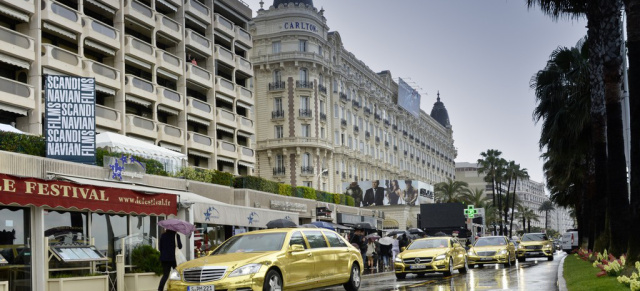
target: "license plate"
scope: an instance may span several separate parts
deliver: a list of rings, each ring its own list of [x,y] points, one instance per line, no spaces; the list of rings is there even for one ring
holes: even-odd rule
[[[529,252],[530,255],[537,255],[541,254],[541,252]]]
[[[205,286],[188,286],[187,291],[215,291],[213,285],[207,285]]]
[[[412,265],[411,264],[410,269],[426,269],[427,266],[425,265]]]
[[[490,258],[482,258],[479,260],[484,261],[490,261],[494,259]]]

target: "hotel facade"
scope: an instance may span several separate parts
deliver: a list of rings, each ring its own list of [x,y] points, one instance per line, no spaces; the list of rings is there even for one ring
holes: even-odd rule
[[[249,28],[255,44],[250,59],[254,67],[256,116],[256,163],[256,176],[297,186],[306,186],[329,192],[344,193],[343,183],[382,179],[411,179],[433,184],[454,178],[456,150],[453,144],[452,130],[446,109],[439,96],[430,115],[420,109],[415,116],[398,105],[398,84],[389,71],[375,72],[344,47],[338,31],[330,31],[323,11],[315,8],[312,1],[275,0],[270,7],[260,7]]]

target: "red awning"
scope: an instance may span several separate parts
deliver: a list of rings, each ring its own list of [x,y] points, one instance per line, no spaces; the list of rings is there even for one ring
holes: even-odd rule
[[[4,174],[0,174],[0,204],[11,205],[21,205],[46,206],[54,208],[59,208],[131,214],[162,215],[177,215],[177,195],[160,193],[147,194],[128,189],[105,187],[68,182],[19,177]]]

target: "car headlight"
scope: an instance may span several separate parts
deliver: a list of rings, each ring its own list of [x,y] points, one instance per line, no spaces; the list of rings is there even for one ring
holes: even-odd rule
[[[467,253],[467,255],[472,256],[476,256],[476,255],[475,251],[471,250],[470,249]]]
[[[442,254],[437,256],[436,256],[434,260],[436,261],[443,260],[446,258],[446,254]]]
[[[504,255],[508,253],[509,252],[505,249],[501,249],[503,250],[500,250],[498,254],[500,255]]]
[[[234,270],[229,276],[230,277],[241,276],[253,274],[258,272],[260,269],[262,265],[260,264],[248,264]]]
[[[544,245],[544,248],[552,248],[552,245],[551,244],[548,244]]]
[[[180,274],[176,269],[172,269],[170,272],[168,279],[177,281],[181,280],[181,278]]]
[[[403,262],[402,258],[398,257],[396,257],[394,261],[394,262],[398,263],[402,263]]]

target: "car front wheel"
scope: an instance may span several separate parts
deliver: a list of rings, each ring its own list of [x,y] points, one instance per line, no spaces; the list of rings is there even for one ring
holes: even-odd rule
[[[463,273],[461,274],[467,273],[469,269],[469,265],[466,256],[464,259],[464,263],[463,267],[459,269],[459,273]]]
[[[395,275],[397,279],[405,279],[406,275],[405,273],[396,273]]]
[[[553,255],[548,257],[547,256],[548,261],[553,261],[554,259]]]
[[[450,258],[449,261],[449,263],[448,270],[444,272],[444,275],[447,276],[451,276],[451,275],[453,271],[453,262]]]
[[[346,291],[357,291],[359,288],[361,283],[360,270],[359,266],[355,263],[354,263],[351,269],[351,274],[348,282],[343,285]]]
[[[283,283],[282,278],[279,272],[275,270],[269,270],[266,275],[264,283],[263,290],[268,291],[282,291],[283,289]]]

